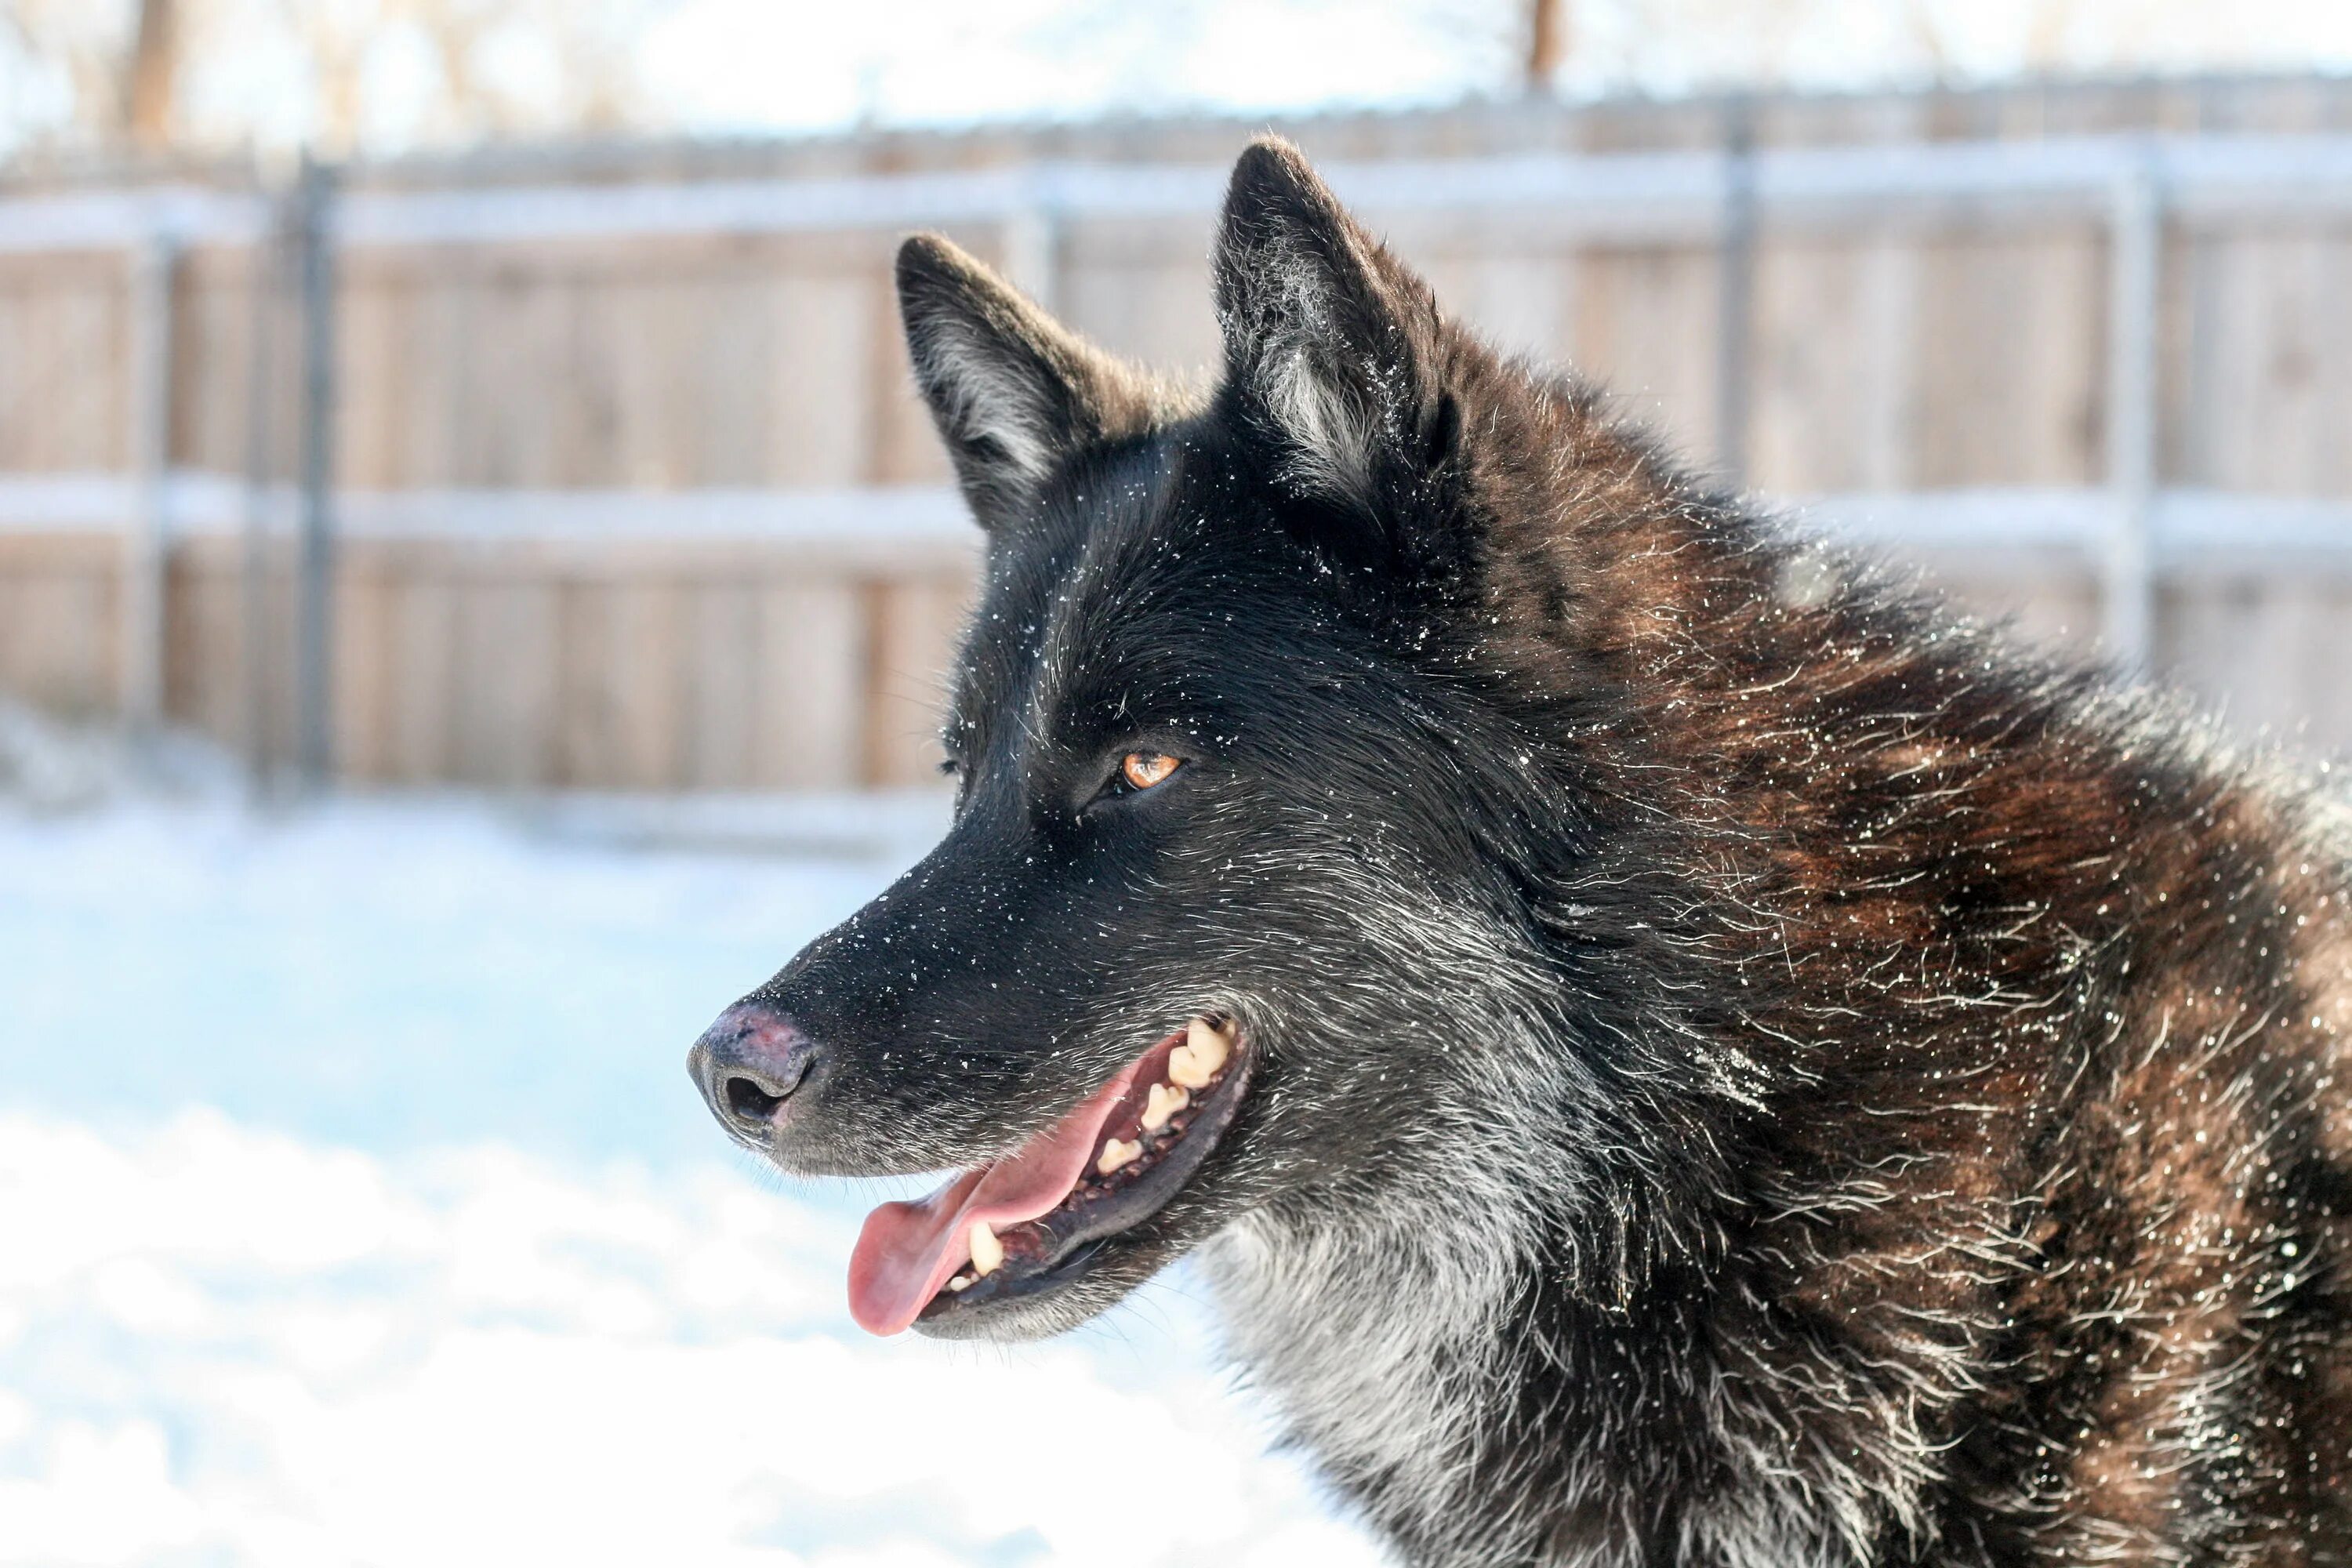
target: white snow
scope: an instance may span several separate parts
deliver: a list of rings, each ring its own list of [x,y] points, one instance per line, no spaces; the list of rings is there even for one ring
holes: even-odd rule
[[[269,825],[219,807],[129,805],[73,818],[0,817],[0,1564],[409,1564],[1370,1563],[1371,1548],[1327,1508],[1211,1357],[1208,1315],[1178,1276],[1087,1333],[1012,1351],[867,1339],[846,1321],[842,1279],[857,1217],[884,1190],[800,1187],[724,1154],[682,1071],[683,1047],[711,1014],[888,879],[887,864],[620,850],[523,832],[477,806],[356,803]]]

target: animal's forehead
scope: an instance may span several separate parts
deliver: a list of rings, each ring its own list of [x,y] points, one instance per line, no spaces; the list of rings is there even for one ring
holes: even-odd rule
[[[1119,671],[1140,678],[1153,666],[1182,658],[1197,669],[1216,662],[1216,647],[1199,635],[1215,622],[1248,564],[1238,558],[1248,552],[1219,513],[1225,501],[1178,449],[1159,443],[1071,475],[1045,498],[1030,524],[992,543],[986,580],[957,681],[950,738],[970,745],[1010,726],[1041,731],[1094,682]]]

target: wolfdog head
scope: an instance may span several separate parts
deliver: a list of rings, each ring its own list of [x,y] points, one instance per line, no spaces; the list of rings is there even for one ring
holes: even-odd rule
[[[933,1197],[877,1209],[850,1264],[852,1310],[869,1330],[1008,1337],[1055,1331],[1103,1310],[1184,1251],[1223,1230],[1299,1246],[1337,1229],[1371,1227],[1375,1266],[1481,1268],[1476,1237],[1593,1189],[1636,1061],[1605,1047],[1632,1028],[1609,1003],[1602,955],[1629,941],[1561,890],[1620,886],[1643,874],[1620,823],[1641,813],[1597,786],[1578,748],[1611,678],[1606,590],[1561,547],[1551,517],[1569,462],[1591,484],[1654,481],[1650,462],[1597,423],[1577,388],[1510,368],[1440,315],[1429,291],[1347,216],[1293,149],[1262,142],[1235,168],[1213,258],[1223,375],[1205,395],[1172,393],[1082,342],[944,239],[908,240],[897,273],[912,365],[987,542],[984,583],[956,672],[943,744],[958,794],[952,830],[926,859],[714,1024],[689,1064],[724,1126],[789,1172],[819,1175],[958,1172]]]

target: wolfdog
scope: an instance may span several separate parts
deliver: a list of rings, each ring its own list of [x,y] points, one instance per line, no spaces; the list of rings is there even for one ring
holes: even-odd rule
[[[1004,1339],[1054,1333],[1106,1310],[1179,1256],[1197,1253],[1235,1357],[1339,1495],[1404,1560],[1423,1564],[2352,1563],[2352,1126],[2343,1084],[2352,1018],[2352,858],[2339,809],[2282,763],[2237,754],[2162,699],[2020,648],[1878,567],[1801,539],[1679,466],[1576,380],[1506,360],[1454,321],[1283,142],[1240,158],[1213,255],[1223,361],[1214,389],[1190,395],[1118,363],[938,237],[907,240],[896,273],[913,369],[986,541],[984,576],[943,729],[957,810],[937,850],[716,1022],[689,1065],[727,1131],[792,1173],[958,1173],[929,1198],[876,1209],[847,1267],[852,1313],[868,1331]]]

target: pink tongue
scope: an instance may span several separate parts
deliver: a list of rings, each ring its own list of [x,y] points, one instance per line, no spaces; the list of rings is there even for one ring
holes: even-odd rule
[[[877,1335],[891,1335],[908,1328],[948,1279],[970,1259],[970,1226],[984,1219],[997,1231],[1045,1215],[1059,1205],[1079,1180],[1104,1124],[1127,1094],[1142,1062],[1129,1067],[1101,1090],[1003,1161],[964,1173],[922,1201],[885,1203],[868,1215],[849,1265],[848,1291],[852,1316],[861,1327]]]

